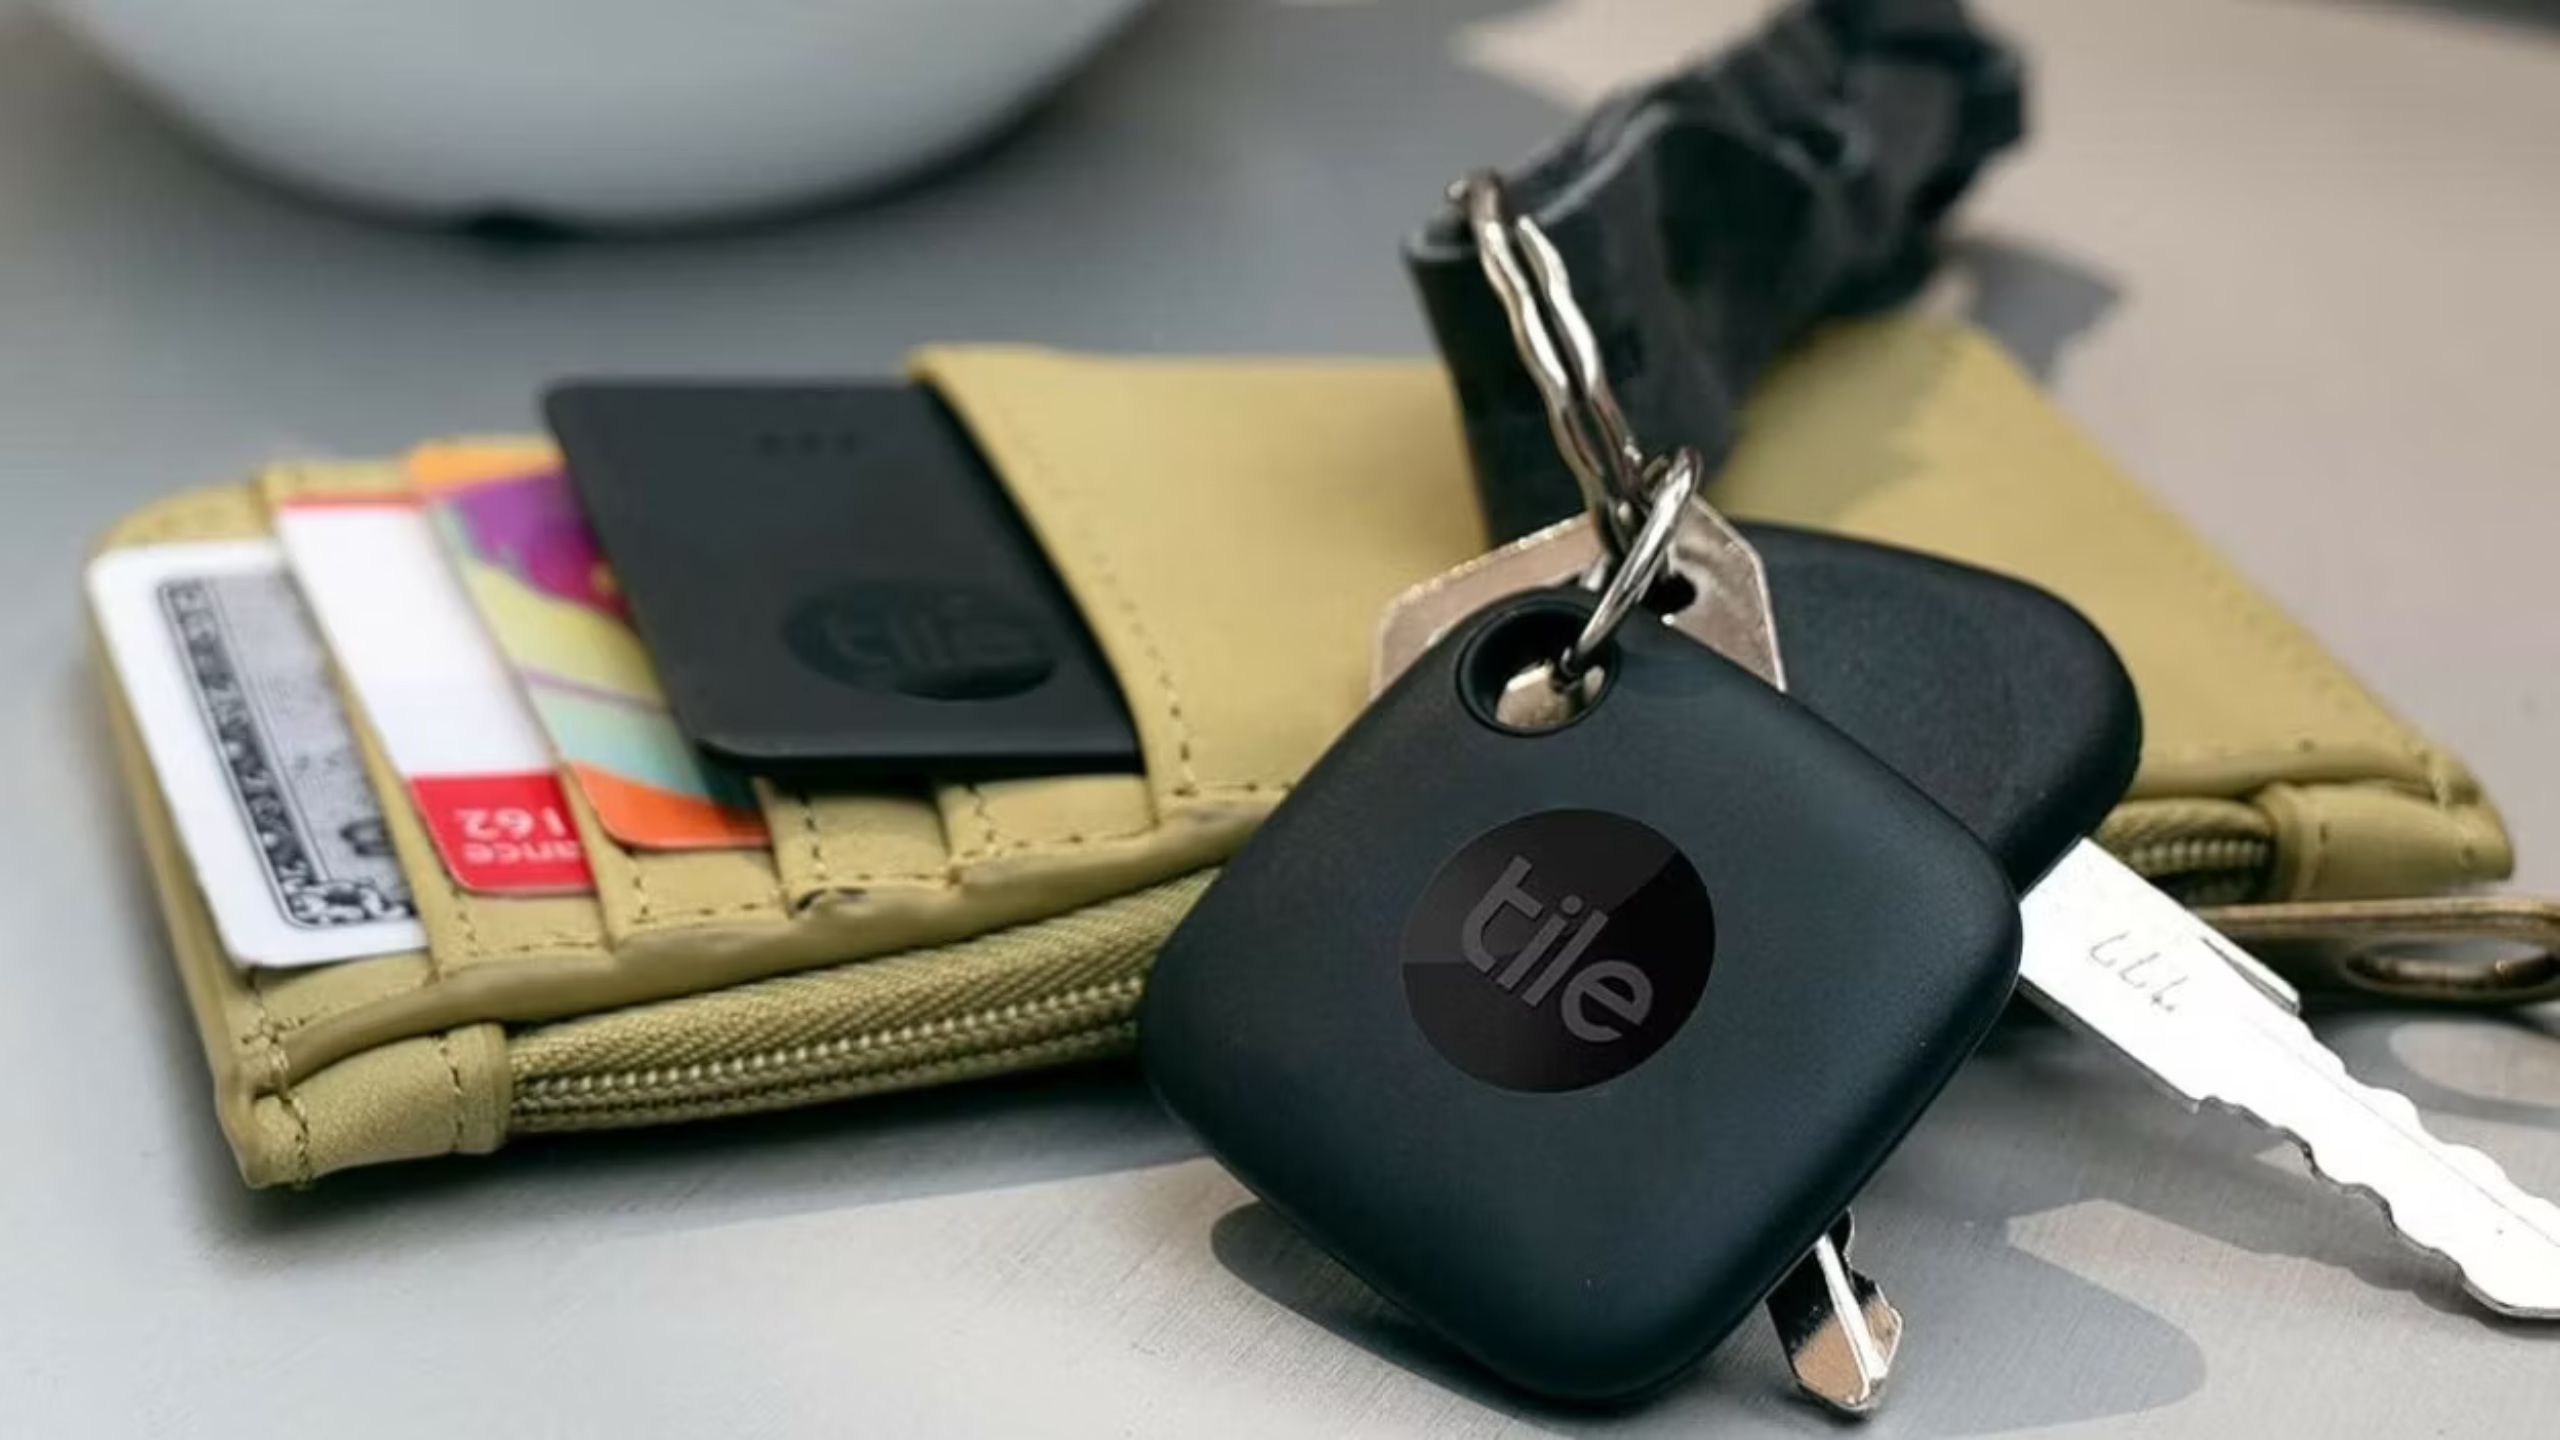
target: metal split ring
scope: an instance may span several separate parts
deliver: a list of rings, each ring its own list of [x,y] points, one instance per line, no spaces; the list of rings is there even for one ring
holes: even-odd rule
[[[1575,641],[1546,669],[1556,691],[1577,687],[1625,619],[1656,587],[1668,567],[1683,516],[1701,483],[1702,457],[1685,447],[1666,459],[1650,458],[1632,434],[1610,386],[1595,337],[1577,301],[1560,254],[1533,219],[1514,212],[1499,176],[1480,170],[1453,186],[1450,198],[1463,209],[1488,281],[1505,311],[1518,352],[1541,397],[1560,454],[1577,481],[1606,558],[1588,582],[1599,602]]]
[[[1643,521],[1626,550],[1608,569],[1595,606],[1579,634],[1554,665],[1558,686],[1574,684],[1597,660],[1621,624],[1634,612],[1666,574],[1685,513],[1699,485],[1702,461],[1696,450],[1684,447],[1660,468]]]
[[[1452,187],[1452,200],[1463,207],[1484,273],[1507,315],[1515,344],[1540,394],[1557,445],[1612,556],[1624,557],[1633,545],[1650,501],[1647,454],[1634,438],[1610,387],[1597,340],[1575,298],[1564,261],[1534,219],[1515,213],[1498,175],[1480,170]]]

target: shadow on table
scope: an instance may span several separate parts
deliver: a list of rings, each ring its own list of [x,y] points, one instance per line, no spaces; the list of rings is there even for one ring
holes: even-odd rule
[[[2560,1006],[2546,1005],[2519,1011],[2452,1011],[2430,1014],[2368,1005],[2329,1013],[2320,1022],[2321,1035],[2361,1079],[2405,1095],[2426,1112],[2560,1133]],[[2521,1053],[2543,1063],[2499,1064],[2497,1074],[2458,1078],[2439,1074],[2424,1062],[2432,1040],[2446,1039],[2464,1048],[2483,1026],[2511,1032],[2527,1047]]]
[[[2267,1163],[2278,1141],[2232,1116],[2190,1114],[2157,1095],[2118,1060],[2031,1013],[2015,1012],[1995,1033],[1857,1202],[1863,1261],[1902,1308],[1908,1326],[1885,1412],[1896,1433],[1937,1436],[2033,1429],[2163,1409],[2202,1389],[2210,1369],[2204,1349],[2179,1323],[2119,1289],[2118,1274],[2178,1287],[2162,1267],[2210,1265],[2216,1250],[2301,1259],[2478,1326],[2543,1339],[2548,1328],[2492,1316],[2462,1294],[2449,1268],[2402,1246],[2374,1209],[2293,1166]],[[1357,1280],[1268,1207],[1250,1203],[1224,1215],[1212,1235],[1215,1258],[1247,1285],[1313,1324],[1489,1409],[1568,1433],[1703,1434],[1743,1419],[1814,1433],[1836,1433],[1833,1417],[1797,1397],[1772,1332],[1753,1315],[1691,1375],[1637,1409],[1563,1410],[1504,1387]],[[2390,1043],[2381,1017],[2345,1017],[2322,1026],[2357,1069],[2396,1082],[2373,1057]],[[2107,1253],[2106,1267],[2082,1274],[2043,1253],[2069,1250],[2074,1239]],[[2066,1210],[2082,1215],[2065,1230],[2046,1219]],[[2525,1108],[2493,1117],[2540,1124]]]
[[[1858,1203],[1862,1256],[1906,1316],[1905,1336],[1883,1412],[1898,1435],[1955,1436],[2059,1425],[2164,1408],[2201,1389],[2207,1369],[2202,1349],[2178,1325],[2125,1297],[2006,1241],[2002,1213],[1948,1213],[1941,1197],[1904,1197],[1902,1186],[1880,1179]],[[1797,1393],[1773,1330],[1756,1310],[1692,1373],[1639,1405],[1596,1409],[1559,1407],[1504,1386],[1373,1292],[1267,1207],[1253,1203],[1230,1212],[1216,1225],[1212,1246],[1220,1263],[1255,1290],[1336,1335],[1495,1411],[1568,1434],[1663,1435],[1724,1434],[1744,1421],[1814,1434],[1838,1433],[1840,1419]],[[2037,1190],[2057,1206],[2091,1198],[2067,1162],[2058,1160]],[[1943,1102],[1927,1130],[1978,1127],[1984,1118],[1963,1106],[1951,1122]],[[2033,1094],[2002,1122],[2035,1123]],[[1905,1147],[1964,1147],[1923,1133]]]
[[[323,1256],[357,1240],[369,1248],[415,1234],[445,1248],[476,1234],[513,1247],[529,1233],[559,1232],[583,1239],[848,1209],[948,1194],[994,1190],[1175,1163],[1197,1155],[1198,1145],[1162,1111],[1131,1065],[1118,1062],[701,1124],[593,1134],[520,1138],[496,1155],[362,1168],[329,1176],[304,1191],[246,1191],[215,1136],[199,1166],[208,1211],[228,1238],[262,1252]]]
[[[2106,276],[2070,256],[2027,241],[1990,234],[1961,233],[1949,239],[1942,264],[1947,275],[1964,289],[1963,318],[1994,336],[2038,383],[2050,386],[2056,379],[2065,351],[2096,328],[2121,297],[2121,288]]]
[[[2432,11],[2472,20],[2536,30],[2560,29],[2560,6],[2554,6],[2550,0],[2356,0],[2366,8]]]

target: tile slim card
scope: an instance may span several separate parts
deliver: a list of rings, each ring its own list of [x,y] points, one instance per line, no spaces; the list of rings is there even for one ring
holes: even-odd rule
[[[862,784],[1138,769],[1138,744],[1115,677],[1047,557],[967,431],[931,392],[901,384],[690,384],[587,382],[555,386],[545,404],[573,483],[684,733],[723,762],[804,782]]]
[[[112,551],[90,564],[86,583],[113,667],[224,948],[239,964],[264,967],[311,965],[421,948],[426,941],[320,642],[274,541],[241,540],[174,544]]]
[[[407,471],[485,627],[507,659],[556,754],[607,832],[624,845],[644,849],[763,848],[767,830],[746,776],[703,755],[675,724],[657,677],[558,458],[545,446],[455,443],[421,447],[408,457]]]
[[[300,497],[276,506],[275,523],[296,578],[353,693],[407,787],[447,872],[464,889],[490,894],[577,893],[593,887],[547,743],[444,557],[425,514],[409,497]]]

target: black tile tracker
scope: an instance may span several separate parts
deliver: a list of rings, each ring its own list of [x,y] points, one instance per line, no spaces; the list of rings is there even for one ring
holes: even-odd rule
[[[1756,526],[1793,685],[1784,696],[1688,638],[1657,626],[1623,626],[1600,700],[1564,729],[1523,736],[1490,722],[1485,688],[1571,635],[1589,602],[1578,592],[1534,592],[1475,615],[1382,694],[1228,868],[1163,951],[1142,1010],[1141,1050],[1160,1095],[1250,1187],[1373,1285],[1510,1382],[1580,1400],[1624,1397],[1674,1377],[1751,1309],[1846,1205],[2003,1009],[2016,975],[2015,897],[2113,805],[2131,775],[2140,728],[2129,682],[2106,643],[2070,608],[2030,587],[1966,567],[1838,538]]]

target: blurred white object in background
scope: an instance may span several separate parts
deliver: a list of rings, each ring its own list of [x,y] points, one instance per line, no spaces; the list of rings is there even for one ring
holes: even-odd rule
[[[57,8],[118,70],[221,147],[290,184],[375,210],[452,221],[498,213],[585,225],[656,224],[740,215],[893,180],[952,154],[1022,112],[1089,55],[1142,0],[56,0]]]

